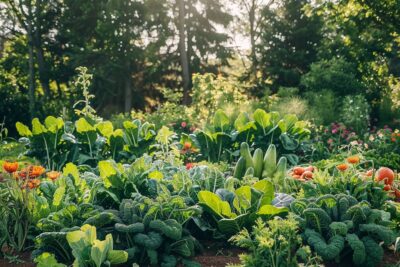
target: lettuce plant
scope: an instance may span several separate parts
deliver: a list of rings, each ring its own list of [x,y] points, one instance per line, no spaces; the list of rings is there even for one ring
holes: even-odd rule
[[[108,234],[103,241],[97,240],[96,228],[85,223],[80,229],[80,230],[69,232],[66,236],[68,243],[72,250],[72,254],[75,256],[74,266],[85,267],[89,267],[94,266],[99,267],[104,266],[108,266],[125,263],[128,258],[128,253],[124,251],[120,250],[113,250],[113,238],[111,234]]]

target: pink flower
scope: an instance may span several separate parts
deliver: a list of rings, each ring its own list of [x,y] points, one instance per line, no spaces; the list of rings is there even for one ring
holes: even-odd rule
[[[188,125],[187,124],[184,120],[182,123],[181,121],[181,127],[184,128]]]
[[[332,134],[336,134],[338,131],[336,128],[334,129],[332,129]]]
[[[330,139],[327,140],[328,145],[329,144],[331,144],[335,141],[334,140],[330,138]]]

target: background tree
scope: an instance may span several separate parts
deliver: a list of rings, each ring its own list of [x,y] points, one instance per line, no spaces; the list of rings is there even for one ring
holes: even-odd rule
[[[239,34],[243,34],[250,39],[250,55],[249,57],[251,61],[250,73],[254,78],[257,73],[258,62],[257,47],[258,46],[261,33],[260,29],[265,16],[262,16],[262,12],[272,7],[274,3],[279,1],[273,0],[237,0],[234,2],[239,6],[238,10],[238,14],[235,18],[235,24],[236,30]]]
[[[319,17],[315,15],[307,16],[303,8],[310,2],[307,0],[284,0],[276,3],[276,7],[272,9],[265,8],[262,14],[263,17],[261,27],[261,41],[259,48],[261,59],[261,67],[264,77],[272,78],[274,90],[280,86],[295,87],[299,85],[301,75],[305,74],[309,69],[310,65],[316,58],[317,52],[317,48],[321,40],[320,27],[321,29],[321,22]]]
[[[193,73],[205,71],[217,72],[219,66],[228,64],[228,59],[231,55],[231,50],[225,45],[229,38],[225,30],[233,18],[228,14],[224,7],[219,1],[207,0],[176,0],[171,6],[174,16],[177,20],[173,18],[179,37],[179,53],[182,71],[182,76],[184,88],[184,103],[188,105],[191,82],[191,77]]]

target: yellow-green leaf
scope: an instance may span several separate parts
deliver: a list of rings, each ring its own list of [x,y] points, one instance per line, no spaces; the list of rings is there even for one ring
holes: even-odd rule
[[[27,137],[33,136],[32,135],[32,133],[29,128],[25,125],[19,122],[16,123],[16,128],[20,136]]]
[[[72,163],[67,163],[67,164],[63,169],[63,175],[65,176],[72,175],[75,181],[75,184],[78,185],[81,183],[80,174],[79,176],[79,171],[76,165]]]
[[[162,172],[156,170],[151,172],[150,172],[148,176],[149,179],[161,180],[163,179],[163,175]]]
[[[45,125],[48,130],[53,133],[55,133],[59,130],[64,126],[64,122],[63,122],[62,118],[56,118],[52,116],[48,116],[45,120]]]
[[[78,133],[85,133],[91,131],[95,131],[95,128],[90,124],[89,123],[85,118],[80,118],[79,120],[75,122],[76,129]]]
[[[35,135],[39,135],[43,133],[47,132],[47,130],[44,125],[40,122],[38,118],[34,118],[32,121],[32,133]]]
[[[113,134],[114,130],[112,123],[109,121],[105,121],[97,124],[96,127],[99,131],[101,135],[108,138]]]

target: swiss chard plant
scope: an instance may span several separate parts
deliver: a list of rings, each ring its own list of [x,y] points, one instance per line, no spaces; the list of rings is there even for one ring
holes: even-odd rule
[[[272,202],[275,197],[273,184],[266,180],[260,180],[252,186],[241,186],[233,192],[223,189],[219,189],[215,193],[208,191],[200,191],[198,194],[199,204],[204,210],[206,216],[210,216],[216,229],[221,233],[229,237],[239,231],[244,227],[251,227],[258,217],[265,217],[269,218],[279,214],[283,214],[289,210],[284,207],[277,207],[272,205]]]
[[[295,153],[302,141],[306,140],[309,136],[310,132],[306,126],[306,122],[300,120],[294,115],[288,115],[281,117],[278,113],[274,112],[269,113],[258,108],[251,116],[246,113],[241,113],[234,122],[231,122],[228,116],[221,110],[217,110],[214,115],[212,122],[208,128],[197,131],[190,136],[201,152],[201,156],[209,161],[219,161],[224,160],[231,161],[239,156],[239,144],[243,142],[249,143],[254,148],[260,148],[266,150],[272,143],[276,146],[280,154],[286,156],[292,164],[298,163],[298,158]]]
[[[85,223],[79,230],[69,232],[66,236],[68,243],[72,250],[72,253],[75,259],[74,262],[74,266],[87,267],[95,266],[98,267],[116,265],[124,263],[128,260],[128,253],[121,250],[113,250],[113,238],[111,234],[106,235],[105,240],[97,240],[96,228]]]

